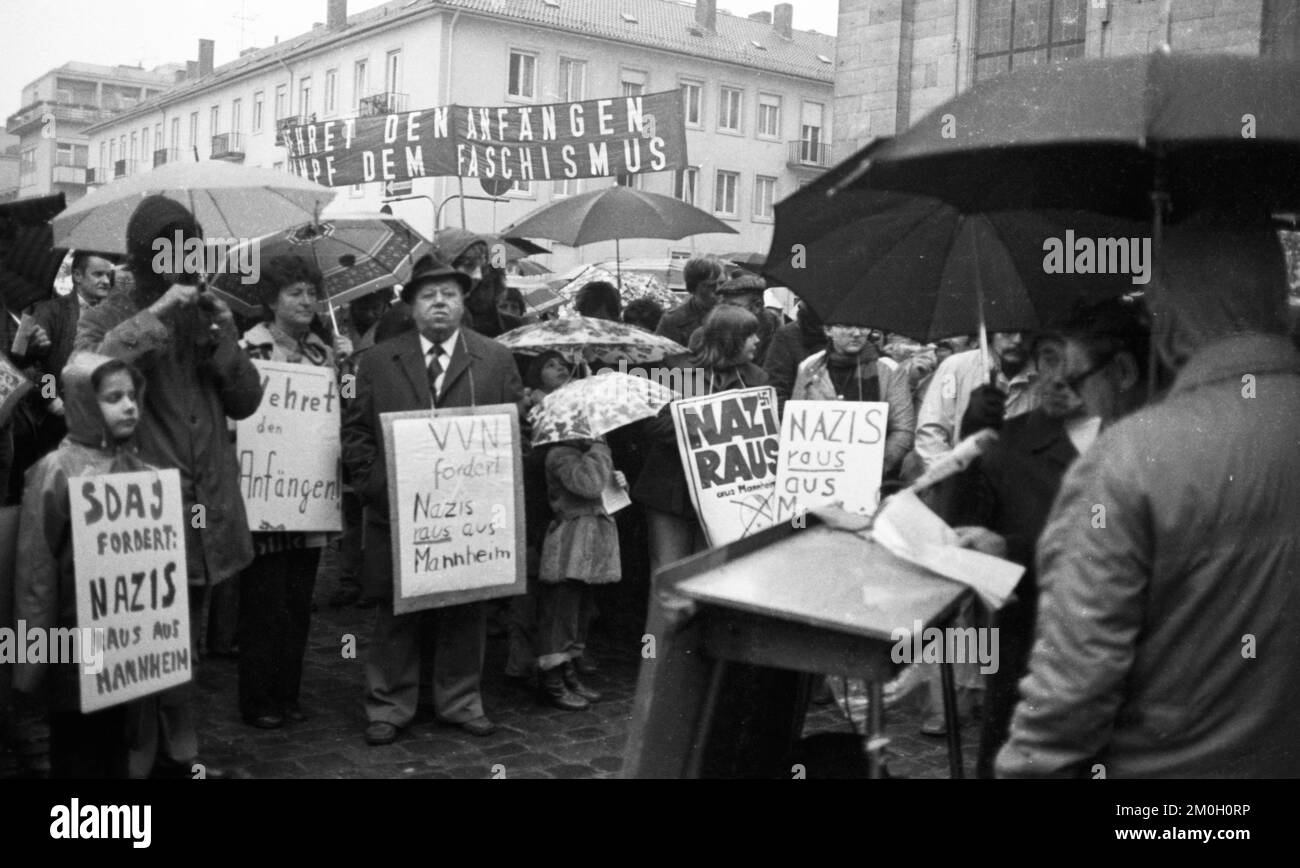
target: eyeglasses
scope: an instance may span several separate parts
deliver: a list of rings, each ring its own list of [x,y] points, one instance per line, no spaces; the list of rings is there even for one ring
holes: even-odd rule
[[[1117,352],[1112,352],[1105,355],[1089,368],[1076,374],[1062,376],[1063,380],[1070,390],[1078,394],[1080,388],[1085,382],[1112,362],[1116,356]]]

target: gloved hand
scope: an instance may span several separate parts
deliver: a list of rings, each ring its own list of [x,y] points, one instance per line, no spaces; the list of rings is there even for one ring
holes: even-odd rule
[[[1002,391],[991,385],[977,387],[971,394],[970,401],[961,421],[961,435],[963,439],[985,428],[1000,429],[1004,418],[1006,396]]]

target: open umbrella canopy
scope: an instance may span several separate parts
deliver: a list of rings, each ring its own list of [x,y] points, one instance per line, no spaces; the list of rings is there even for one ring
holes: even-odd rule
[[[296,256],[314,264],[322,272],[324,296],[332,305],[339,305],[408,279],[414,263],[433,250],[431,243],[403,220],[388,214],[342,216],[304,224],[251,241],[258,248],[258,259],[263,264],[278,256]],[[234,307],[249,315],[260,313],[259,284],[246,285],[237,273],[223,272],[211,287]],[[241,256],[238,247],[229,255]]]
[[[111,253],[126,253],[126,228],[131,215],[142,200],[151,195],[163,195],[184,205],[202,226],[206,238],[249,239],[262,237],[316,219],[319,211],[337,195],[337,191],[288,173],[213,160],[193,163],[173,163],[111,183],[83,197],[53,220],[54,244],[60,247],[96,250]]]
[[[665,311],[677,305],[679,300],[675,293],[663,284],[655,274],[634,269],[616,273],[611,263],[587,266],[574,277],[556,287],[557,292],[568,302],[572,303],[581,289],[588,284],[597,281],[604,281],[618,286],[623,306],[640,299],[648,298],[654,301]]]
[[[1171,221],[1207,205],[1239,204],[1259,213],[1296,208],[1300,201],[1300,62],[1236,55],[1156,53],[1150,55],[1075,61],[1033,67],[976,83],[971,89],[944,104],[861,161],[846,183],[918,193],[946,200],[965,212],[1011,208],[1074,208],[1150,220],[1152,191],[1168,196]]]
[[[622,360],[632,364],[659,361],[668,356],[685,353],[687,349],[667,338],[653,334],[635,326],[613,321],[575,315],[564,318],[522,326],[500,335],[497,340],[513,352],[528,355],[536,355],[548,350],[588,350],[601,360],[614,365]]]
[[[616,185],[561,199],[536,210],[502,231],[502,235],[550,239],[572,246],[580,246],[605,241],[632,238],[678,239],[704,233],[736,233],[732,227],[696,207],[674,198]]]
[[[10,310],[17,311],[53,295],[53,283],[67,250],[53,248],[53,236],[49,221],[65,208],[65,196],[61,193],[52,196],[38,197],[0,204],[0,298]]]
[[[598,375],[568,382],[549,395],[531,411],[529,417],[533,430],[533,445],[577,439],[594,439],[631,423],[654,416],[677,397],[673,390],[648,378],[607,371]]]
[[[999,331],[1033,330],[1069,313],[1075,303],[1111,297],[1143,288],[1151,273],[1151,224],[1078,210],[1001,210],[964,214],[950,204],[931,197],[852,186],[827,197],[863,157],[860,153],[776,206],[776,227],[765,275],[796,292],[825,322],[867,325],[925,341],[978,331],[982,312],[988,329]],[[1052,257],[1059,241],[1059,257]]]

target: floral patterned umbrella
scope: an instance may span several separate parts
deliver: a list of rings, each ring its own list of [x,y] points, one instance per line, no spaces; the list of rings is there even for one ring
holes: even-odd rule
[[[686,348],[669,339],[646,331],[636,326],[613,321],[575,315],[566,318],[526,325],[500,335],[497,340],[517,354],[536,355],[548,350],[584,350],[592,358],[612,365],[624,360],[631,364],[660,361],[667,357],[687,352]]]
[[[623,305],[642,298],[649,298],[655,301],[665,312],[677,306],[680,300],[676,294],[666,287],[654,275],[635,271],[624,271],[622,275],[620,293]],[[558,292],[568,300],[567,310],[572,311],[572,304],[581,288],[592,282],[603,281],[619,286],[619,279],[613,271],[602,265],[592,265],[568,282],[558,287]]]
[[[654,416],[677,397],[673,390],[650,379],[607,370],[598,375],[571,381],[550,394],[529,413],[533,431],[532,441],[534,445],[578,439],[594,439],[633,422]]]

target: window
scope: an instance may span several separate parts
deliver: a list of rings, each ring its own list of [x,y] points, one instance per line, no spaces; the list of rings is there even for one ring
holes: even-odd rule
[[[728,87],[721,87],[720,94],[718,129],[736,132],[741,132],[742,102],[742,90]]]
[[[298,115],[302,117],[309,117],[312,113],[312,81],[311,76],[300,78],[299,106]]]
[[[105,176],[108,168],[107,155],[107,143],[102,141],[99,144],[99,171],[96,173]]]
[[[737,199],[737,194],[739,178],[739,173],[718,170],[715,188],[715,197],[714,210],[717,214],[734,217],[738,214]]]
[[[507,91],[508,95],[514,97],[522,99],[533,99],[535,95],[536,67],[536,55],[519,51],[511,50],[509,57],[509,79]]]
[[[210,112],[210,118],[209,135],[214,136],[220,133],[220,106],[212,106]]]
[[[354,65],[353,88],[353,100],[355,107],[359,109],[361,100],[369,95],[368,60],[357,60]]]
[[[645,72],[625,69],[621,73],[621,92],[623,96],[637,96],[645,93],[647,76]]]
[[[401,50],[394,50],[387,53],[385,72],[385,90],[390,93],[402,93],[401,80]]]
[[[27,178],[34,175],[36,170],[36,148],[32,147],[21,151],[20,156],[20,178]]]
[[[232,102],[230,128],[230,132],[235,133],[240,132],[242,124],[242,99],[234,99]]]
[[[285,163],[282,161],[277,161],[273,163],[272,169],[278,171],[285,171]]]
[[[189,119],[189,132],[188,147],[192,149],[197,146],[199,131],[199,112],[191,112]]]
[[[178,116],[171,120],[171,148],[178,151],[181,147],[180,128],[181,120]]]
[[[825,147],[823,131],[824,115],[824,105],[813,102],[803,102],[802,109],[800,135],[800,156],[801,162],[817,165],[825,164]]]
[[[757,136],[764,138],[778,139],[780,136],[781,116],[781,96],[769,94],[759,94]]]
[[[155,149],[163,149],[166,147],[163,135],[163,127],[161,121],[155,125],[154,138],[154,145]]]
[[[559,97],[561,101],[570,102],[581,101],[585,96],[586,69],[587,65],[585,61],[561,58],[559,62]]]
[[[256,91],[253,96],[252,119],[252,132],[257,133],[261,132],[263,128],[264,112],[264,91]]]
[[[1024,66],[1082,57],[1084,52],[1087,0],[979,0],[976,13],[976,56],[975,79],[981,80]]]
[[[118,161],[117,143],[117,139],[109,139],[109,160],[110,164],[114,164]]]
[[[764,220],[772,220],[774,216],[774,208],[777,178],[757,175],[755,182],[754,199],[754,218]]]
[[[146,126],[141,131],[141,157],[147,157],[152,154],[150,128]]]
[[[685,109],[685,121],[687,126],[698,128],[702,126],[702,83],[696,82],[682,82],[681,87]]]
[[[365,192],[362,184],[356,184],[349,187],[349,198],[364,198]]]
[[[337,112],[337,69],[331,69],[326,72],[325,77],[324,110],[327,115],[331,115]]]
[[[534,195],[533,188],[533,183],[531,180],[517,179],[509,191],[510,194],[514,195],[531,197]]]
[[[580,194],[581,190],[581,179],[570,179],[566,178],[559,181],[553,193],[553,198],[564,197]]]
[[[56,147],[55,166],[86,167],[88,159],[88,147],[83,145],[75,145],[71,143],[65,143],[59,142]]]
[[[277,123],[283,118],[287,116],[288,107],[287,102],[287,85],[277,85],[275,93],[274,119]]]
[[[624,173],[616,176],[617,185],[638,190],[644,189],[644,182],[643,175],[639,173]]]
[[[699,173],[699,167],[689,167],[675,172],[675,181],[674,194],[677,199],[692,205],[696,205]]]
[[[129,159],[133,162],[138,158],[138,135],[136,132],[132,131],[130,135],[130,144]]]

